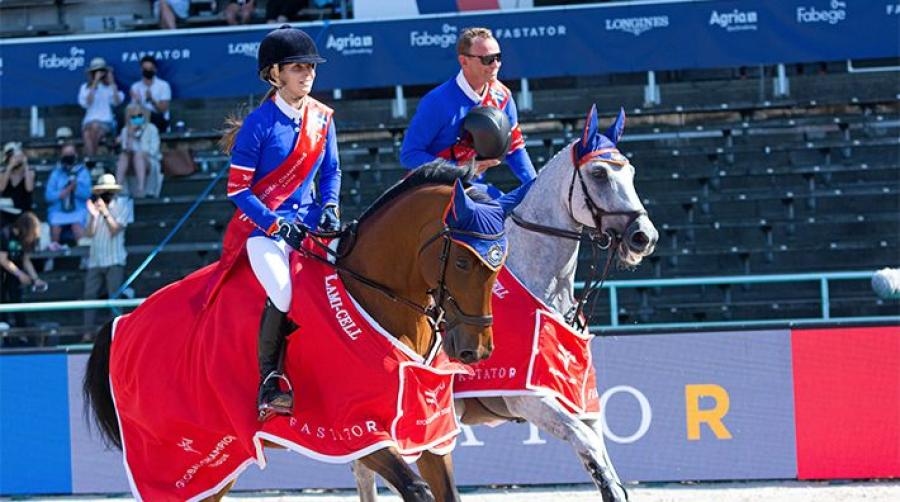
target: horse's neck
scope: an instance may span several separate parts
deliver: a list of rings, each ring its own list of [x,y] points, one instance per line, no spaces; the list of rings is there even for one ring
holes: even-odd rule
[[[428,287],[416,266],[419,256],[418,249],[419,231],[430,221],[436,221],[440,218],[443,207],[433,201],[434,194],[425,189],[402,195],[390,205],[360,224],[356,241],[351,251],[339,261],[340,265],[384,286],[397,295],[424,307],[429,300],[426,291]],[[384,294],[351,278],[346,274],[340,274],[348,291],[379,325],[417,353],[423,355],[430,350],[433,338],[432,330],[425,316],[413,309],[391,299]],[[399,204],[401,198],[409,198]]]
[[[507,266],[531,292],[561,313],[567,312],[574,304],[574,281],[579,245],[579,241],[542,234],[525,229],[507,219],[506,227],[509,241],[509,255],[507,259]],[[578,232],[582,227],[570,217],[568,191],[572,173],[570,145],[554,156],[541,171],[527,195],[515,211],[525,220],[546,226]]]

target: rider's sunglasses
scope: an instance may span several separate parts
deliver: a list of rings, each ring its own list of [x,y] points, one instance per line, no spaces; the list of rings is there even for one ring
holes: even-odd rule
[[[496,53],[494,54],[484,55],[480,56],[469,54],[461,54],[467,57],[478,58],[483,65],[487,66],[491,65],[494,61],[501,62],[501,53]]]

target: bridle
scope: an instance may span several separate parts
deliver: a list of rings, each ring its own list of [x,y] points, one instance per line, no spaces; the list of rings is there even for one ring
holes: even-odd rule
[[[582,223],[582,231],[574,231],[543,225],[526,220],[514,211],[511,216],[512,221],[517,225],[529,231],[576,241],[586,240],[591,247],[592,255],[590,277],[582,295],[564,316],[567,323],[579,330],[583,330],[588,322],[583,316],[585,305],[591,300],[591,313],[593,310],[595,294],[602,286],[609,273],[616,250],[623,239],[621,233],[611,228],[603,228],[603,217],[608,216],[628,216],[628,221],[623,227],[627,229],[639,217],[649,215],[645,209],[633,211],[609,211],[594,201],[588,190],[581,167],[600,155],[615,149],[605,149],[592,152],[580,158],[576,157],[575,143],[572,143],[573,172],[568,189],[568,205],[567,210],[571,219],[580,224],[574,215],[573,202],[576,177],[580,184],[584,204],[590,212],[594,227],[586,229]],[[602,273],[598,280],[596,263],[600,253],[607,250],[607,258]]]
[[[435,333],[443,333],[461,324],[485,328],[493,325],[493,314],[481,315],[466,314],[446,287],[446,276],[453,234],[469,236],[490,240],[499,240],[505,233],[489,234],[453,229],[446,225],[422,244],[418,251],[419,256],[430,245],[440,239],[443,241],[440,262],[441,273],[437,286],[425,292],[432,298],[432,304],[422,305],[394,292],[390,287],[338,264],[336,260],[332,262],[317,254],[304,250],[306,255],[330,266],[382,294],[391,300],[407,307],[425,316]],[[330,232],[307,231],[315,244],[328,254],[338,258],[347,254],[338,255],[320,239],[347,236],[355,241],[356,226],[354,221],[344,231]],[[452,314],[452,319],[448,322],[446,314],[449,310]],[[446,301],[448,308],[443,307]]]

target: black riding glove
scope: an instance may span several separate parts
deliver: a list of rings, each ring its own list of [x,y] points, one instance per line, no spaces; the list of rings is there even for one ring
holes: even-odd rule
[[[300,250],[302,242],[306,235],[306,228],[300,224],[294,223],[290,223],[283,219],[279,219],[278,228],[274,234],[279,236],[291,247],[296,250]]]
[[[338,214],[338,207],[331,205],[325,207],[322,212],[319,223],[319,228],[324,231],[329,232],[334,232],[340,230],[341,224]]]

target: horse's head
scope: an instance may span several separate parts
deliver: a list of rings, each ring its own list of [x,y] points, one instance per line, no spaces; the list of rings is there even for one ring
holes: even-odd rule
[[[635,190],[634,183],[635,168],[625,156],[619,152],[617,145],[624,131],[625,115],[623,110],[605,133],[599,133],[596,105],[593,105],[587,116],[581,137],[572,146],[572,162],[574,169],[569,194],[572,217],[578,222],[603,234],[617,247],[619,262],[626,266],[636,266],[646,256],[653,252],[659,235]]]
[[[488,357],[493,349],[492,333],[491,294],[496,277],[507,255],[507,242],[504,229],[504,220],[528,189],[527,184],[495,201],[473,189],[470,197],[457,180],[442,218],[443,230],[433,235],[423,234],[424,241],[420,263],[423,268],[423,276],[431,289],[435,304],[445,312],[445,326],[444,349],[449,356],[466,363],[472,363]]]

